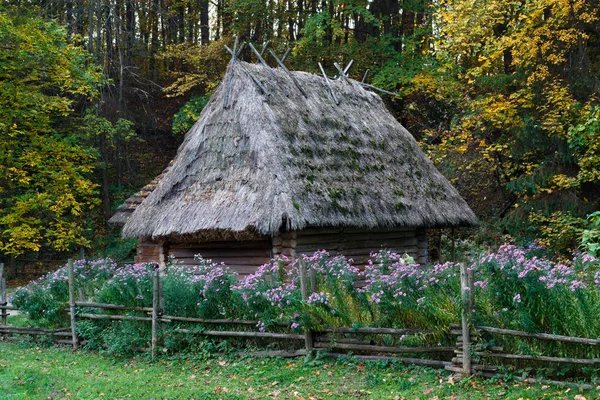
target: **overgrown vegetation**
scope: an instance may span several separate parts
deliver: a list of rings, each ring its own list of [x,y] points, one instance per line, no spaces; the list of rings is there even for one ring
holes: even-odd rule
[[[363,272],[342,256],[331,256],[322,251],[291,263],[283,258],[276,259],[240,281],[225,265],[198,258],[199,266],[193,269],[179,267],[174,261],[162,275],[165,315],[215,319],[245,319],[258,321],[255,330],[278,330],[283,322],[299,334],[306,328],[317,331],[330,326],[361,326],[430,329],[434,334],[410,339],[397,338],[401,344],[438,343],[445,340],[450,324],[460,322],[460,283],[457,264],[449,263],[426,267],[417,265],[410,257],[383,251],[373,254]],[[475,278],[475,301],[474,323],[505,328],[592,338],[600,336],[600,328],[596,322],[600,316],[600,261],[594,256],[578,254],[570,260],[555,262],[547,258],[548,249],[537,246],[527,248],[505,245],[496,252],[481,256],[472,266]],[[77,287],[82,287],[88,299],[106,303],[147,307],[152,305],[154,264],[133,264],[118,268],[108,260],[76,262]],[[18,291],[14,297],[14,303],[28,313],[34,323],[52,327],[68,326],[66,268],[62,268]],[[79,323],[79,335],[88,342],[88,347],[113,353],[133,353],[136,348],[146,347],[149,339],[150,324],[136,321],[105,322],[84,320]],[[507,348],[534,355],[545,350],[566,354],[573,349],[568,346],[521,341],[506,344]],[[196,342],[193,338],[173,333],[178,325],[172,323],[163,331],[166,352],[179,352]],[[304,262],[315,289],[305,301],[301,297],[299,262]],[[576,349],[583,357],[597,357],[595,348]]]

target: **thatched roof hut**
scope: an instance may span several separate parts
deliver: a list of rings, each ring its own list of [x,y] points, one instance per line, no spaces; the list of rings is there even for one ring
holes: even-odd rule
[[[354,81],[332,80],[305,72],[291,72],[238,61],[220,85],[180,147],[173,163],[152,192],[136,207],[123,229],[123,237],[142,237],[161,242],[163,246],[223,241],[272,240],[285,232],[292,233],[328,231],[365,232],[421,231],[425,228],[471,226],[477,224],[477,218],[457,191],[436,169],[407,130],[387,111],[381,98]]]

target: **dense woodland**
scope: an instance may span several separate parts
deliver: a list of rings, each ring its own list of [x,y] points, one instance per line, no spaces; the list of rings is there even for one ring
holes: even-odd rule
[[[291,69],[317,72],[319,61],[335,75],[334,61],[344,65],[354,59],[349,76],[399,94],[395,97],[384,95],[388,107],[413,134],[441,171],[453,182],[483,222],[479,229],[462,233],[477,245],[534,240],[550,246],[558,253],[584,246],[590,251],[600,251],[600,79],[600,3],[596,0],[153,0],[37,0],[29,1],[9,0],[0,7],[0,260],[13,265],[34,259],[60,259],[82,248],[95,255],[126,256],[135,244],[119,241],[119,233],[105,224],[115,207],[159,173],[174,155],[176,149],[225,72],[230,58],[223,45],[233,46],[235,36],[260,46],[268,41],[278,55],[292,49],[285,63]],[[257,60],[247,46],[241,56],[249,62]],[[268,53],[267,62],[277,65]]]

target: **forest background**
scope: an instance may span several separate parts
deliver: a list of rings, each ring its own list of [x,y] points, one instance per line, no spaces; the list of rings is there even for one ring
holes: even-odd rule
[[[481,228],[461,233],[476,245],[539,241],[559,254],[581,248],[596,255],[600,250],[600,36],[600,3],[594,0],[102,0],[8,0],[0,8],[0,261],[8,264],[13,275],[33,260],[60,260],[84,247],[88,254],[126,259],[135,247],[135,241],[120,241],[118,230],[106,225],[115,207],[162,171],[221,79],[230,59],[223,46],[232,44],[235,36],[260,46],[268,41],[278,55],[292,48],[286,63],[289,69],[317,72],[319,61],[334,75],[333,63],[354,61],[350,75],[400,95],[383,97],[389,109],[415,137],[440,170],[455,185],[481,219]],[[256,60],[248,47],[240,56],[247,61]]]

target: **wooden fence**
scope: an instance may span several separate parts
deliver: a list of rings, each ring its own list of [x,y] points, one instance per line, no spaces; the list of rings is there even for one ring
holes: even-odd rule
[[[84,344],[77,335],[77,321],[84,319],[122,321],[129,320],[151,324],[151,339],[148,348],[138,350],[151,352],[152,359],[156,356],[161,342],[161,325],[174,325],[172,332],[215,338],[235,338],[243,340],[256,339],[273,345],[294,344],[294,351],[283,348],[251,353],[258,356],[301,356],[324,350],[328,356],[335,358],[352,357],[363,360],[395,360],[407,364],[442,368],[466,376],[473,374],[486,377],[499,376],[503,366],[515,360],[523,364],[532,366],[569,364],[600,367],[600,358],[578,358],[506,353],[501,345],[488,347],[482,340],[482,336],[523,338],[584,346],[600,346],[600,339],[595,339],[529,332],[473,325],[471,316],[474,290],[472,273],[463,265],[461,269],[462,314],[460,324],[451,324],[448,330],[450,337],[454,339],[451,345],[417,346],[403,346],[374,344],[372,338],[386,336],[395,344],[401,336],[417,335],[423,338],[432,333],[428,330],[363,327],[329,327],[318,332],[307,330],[302,333],[294,333],[289,323],[279,323],[274,326],[280,331],[259,332],[254,329],[260,321],[254,320],[207,319],[167,315],[163,314],[163,300],[161,291],[160,272],[156,269],[153,276],[153,296],[152,307],[131,307],[122,305],[91,302],[85,300],[81,291],[76,298],[73,262],[68,260],[70,326],[54,330],[34,327],[16,327],[7,325],[8,312],[18,308],[7,305],[6,284],[3,274],[3,267],[0,263],[0,303],[1,317],[0,334],[6,340],[21,340],[25,337],[47,336],[58,344],[69,344],[75,351]],[[301,290],[303,298],[307,299],[315,286],[314,279],[301,262],[300,267]],[[593,386],[554,381],[538,381],[534,379],[516,378],[533,382],[542,382],[587,388]],[[134,312],[138,315],[99,314],[98,310]],[[179,324],[198,325],[203,329],[182,328]],[[96,309],[93,313],[85,310]]]

